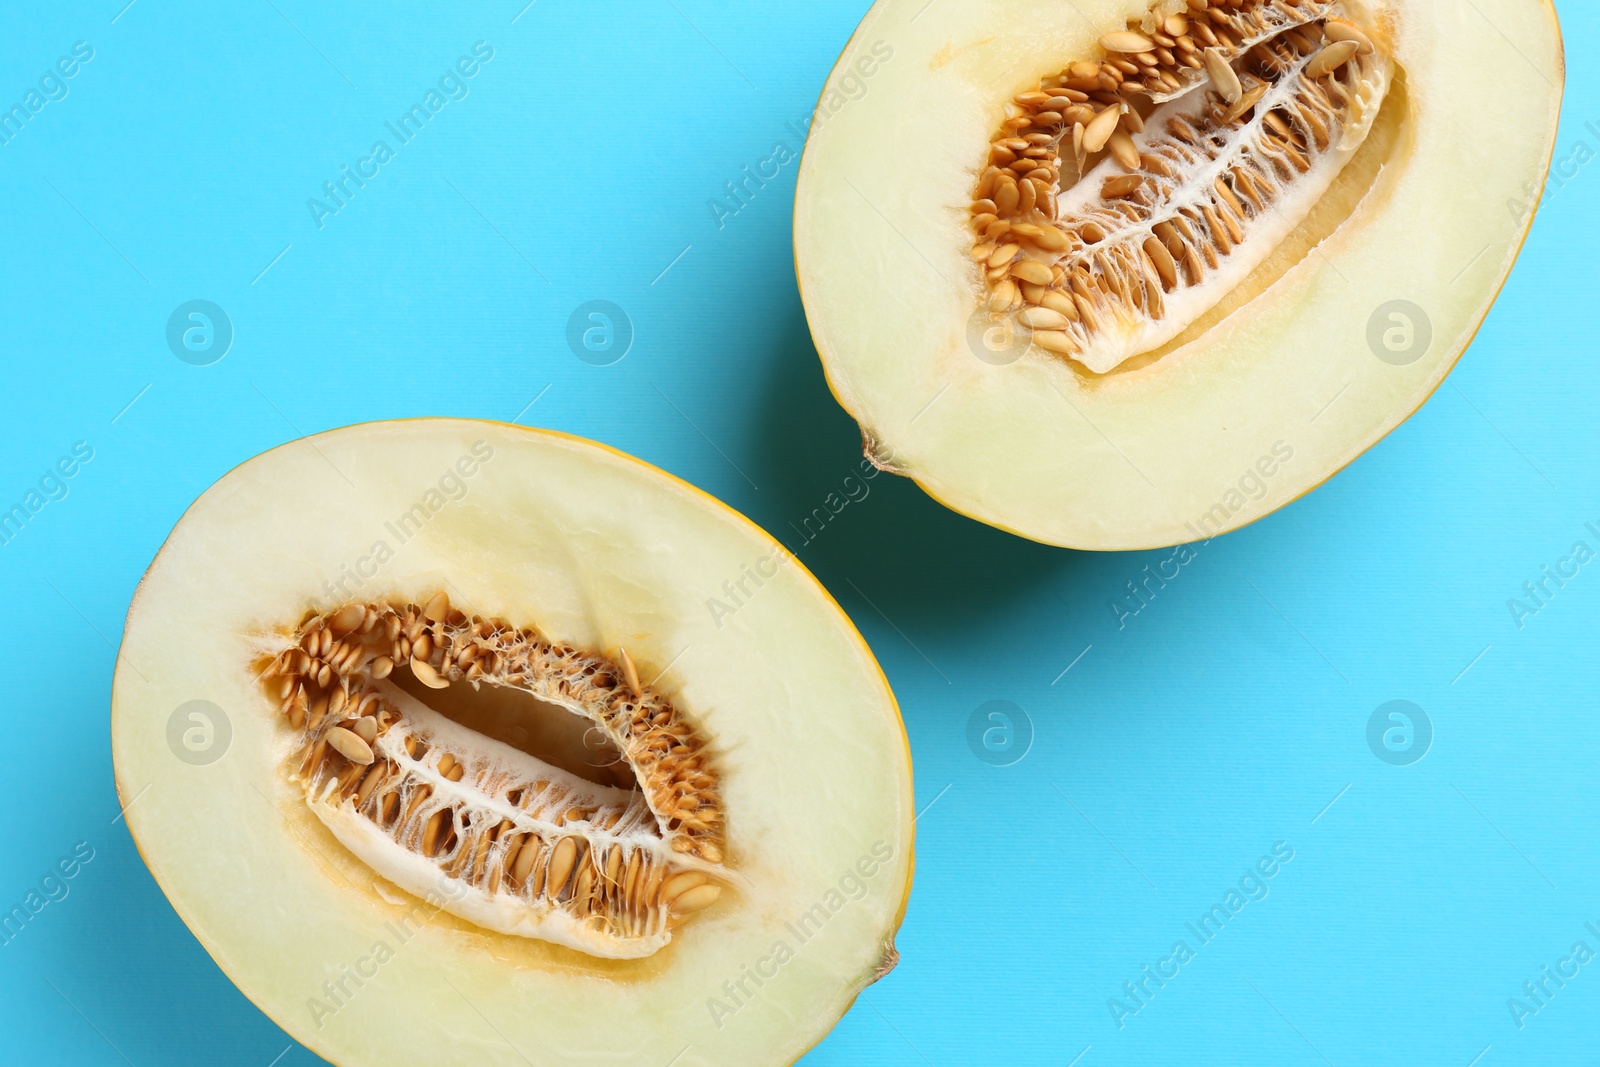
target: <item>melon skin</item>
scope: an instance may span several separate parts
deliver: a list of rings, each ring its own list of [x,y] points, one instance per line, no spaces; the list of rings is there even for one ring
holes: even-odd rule
[[[911,884],[914,811],[907,740],[892,693],[864,642],[822,587],[767,534],[711,497],[637,460],[577,437],[475,420],[433,419],[368,424],[333,431],[277,448],[237,467],[191,505],[150,567],[131,604],[111,699],[116,783],[137,848],[181,918],[240,989],[299,1042],[343,1067],[377,1064],[659,1063],[684,1048],[680,1064],[789,1064],[822,1039],[862,989],[890,967]],[[579,648],[619,647],[715,739],[729,821],[728,862],[737,886],[646,960],[601,960],[558,945],[486,931],[448,913],[448,885],[421,897],[401,892],[344,850],[281,771],[285,732],[249,669],[253,634],[354,597],[424,598],[444,582],[476,610],[526,623]],[[746,565],[769,557],[781,563],[734,617],[717,618],[705,602]],[[219,721],[209,737],[221,753],[185,749],[183,727],[195,706]]]
[[[992,0],[924,16],[917,0],[879,0],[866,15],[822,93],[826,100],[865,41],[893,40],[897,62],[880,70],[871,94],[832,115],[809,139],[798,177],[794,232],[797,276],[813,338],[834,397],[860,424],[867,456],[967,516],[1042,543],[1100,551],[1147,549],[1205,539],[1251,523],[1319,486],[1410,416],[1442,382],[1483,322],[1526,237],[1553,151],[1565,74],[1560,28],[1551,3],[1497,0],[1477,14],[1430,0],[1371,0],[1355,6],[1386,34],[1401,74],[1368,154],[1352,163],[1332,222],[1262,270],[1214,315],[1144,361],[1100,377],[1035,354],[999,366],[975,357],[967,329],[984,293],[969,256],[972,191],[1005,102],[1072,60],[1098,55],[1097,39],[1150,11],[1148,3],[1106,0],[1056,7]],[[1394,361],[1381,348],[1389,328],[1421,331],[1431,338],[1422,355]],[[1502,70],[1493,95],[1482,92],[1479,71]]]

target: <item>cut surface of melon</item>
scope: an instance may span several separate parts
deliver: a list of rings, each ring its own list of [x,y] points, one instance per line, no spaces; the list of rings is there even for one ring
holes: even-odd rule
[[[114,684],[112,730],[118,789],[139,850],[180,916],[243,992],[306,1046],[338,1064],[654,1063],[789,1064],[822,1037],[864,987],[892,968],[912,867],[913,806],[906,739],[892,695],[862,639],[826,593],[780,545],[727,507],[645,464],[581,439],[498,424],[445,419],[363,424],[293,442],[238,466],[190,507],[151,566],[130,608]],[[729,579],[748,591],[736,612],[717,610]]]
[[[1481,324],[1525,237],[1554,143],[1564,72],[1561,37],[1549,3],[1505,0],[1465,7],[1420,0],[1103,0],[1053,6],[998,0],[925,11],[919,0],[878,0],[861,24],[824,91],[801,166],[795,216],[796,268],[813,336],[835,396],[860,423],[867,455],[960,512],[1039,541],[1080,548],[1133,549],[1204,539],[1256,520],[1321,483],[1410,415],[1441,382]],[[893,41],[894,55],[856,100],[839,91],[877,41]]]

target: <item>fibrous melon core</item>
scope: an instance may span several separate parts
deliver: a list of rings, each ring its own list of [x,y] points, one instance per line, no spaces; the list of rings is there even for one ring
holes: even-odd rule
[[[986,305],[996,324],[1025,328],[1033,344],[1101,374],[1170,341],[1226,297],[1307,217],[1366,138],[1397,72],[1384,38],[1353,0],[1163,0],[1135,27],[1101,36],[1104,59],[1076,61],[1013,99],[979,178],[972,207],[973,250],[987,290]]]
[[[489,930],[556,942],[601,958],[636,958],[658,951],[687,917],[715,903],[726,882],[724,812],[707,743],[672,703],[643,683],[624,649],[613,659],[548,641],[535,630],[455,611],[442,591],[426,603],[350,602],[269,637],[256,667],[291,736],[283,772],[301,787],[312,811],[353,854],[403,890],[444,900],[445,910]],[[416,695],[454,688],[514,690],[585,722],[586,768],[553,756],[549,761],[467,726],[439,700],[434,708]]]

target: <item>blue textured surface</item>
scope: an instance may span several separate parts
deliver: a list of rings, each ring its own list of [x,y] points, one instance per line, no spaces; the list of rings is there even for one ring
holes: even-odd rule
[[[604,4],[513,0],[467,12],[415,1],[353,14],[298,0],[219,4],[33,4],[0,33],[0,104],[20,100],[80,40],[94,53],[0,149],[0,186],[9,205],[0,283],[6,398],[0,449],[0,505],[41,489],[37,514],[0,548],[10,654],[0,906],[20,904],[80,841],[94,855],[0,952],[7,1063],[297,1065],[317,1062],[240,995],[172,913],[119,822],[107,741],[108,695],[121,620],[136,581],[185,505],[236,462],[297,436],[360,420],[433,414],[519,419],[605,440],[697,483],[789,541],[859,623],[901,699],[917,765],[920,864],[897,971],[867,993],[806,1064],[1591,1064],[1600,1013],[1600,961],[1550,981],[1578,941],[1600,952],[1598,561],[1583,567],[1519,625],[1507,604],[1582,541],[1600,550],[1593,296],[1597,121],[1594,7],[1562,2],[1571,68],[1561,171],[1506,291],[1453,377],[1413,419],[1323,489],[1252,527],[1210,543],[1122,627],[1109,604],[1169,552],[1103,556],[1046,549],[972,523],[885,475],[807,541],[798,528],[857,469],[859,439],[824,387],[795,288],[788,231],[799,136],[826,73],[866,6],[861,2],[728,7],[702,0]],[[607,367],[578,360],[565,341],[569,315],[591,299],[620,304],[635,331],[627,357]],[[214,301],[233,324],[231,350],[209,367],[177,359],[165,340],[169,315],[189,300]],[[1367,743],[1369,717],[1390,700],[1414,701],[1433,725],[1431,751],[1408,767],[1381,761]],[[1032,750],[1008,767],[977,758],[968,722],[990,700],[1014,703],[1032,724]],[[481,41],[494,51],[408,143],[385,130]],[[1207,943],[1189,929],[1279,843],[1294,852]],[[394,154],[319,227],[307,204],[382,138]],[[721,220],[707,203],[761,165],[779,173]],[[1143,977],[1182,939],[1193,952],[1161,986]],[[59,482],[44,477],[79,442],[94,455]]]

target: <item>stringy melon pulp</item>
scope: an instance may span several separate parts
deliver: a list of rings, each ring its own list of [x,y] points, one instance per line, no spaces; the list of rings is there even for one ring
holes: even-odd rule
[[[642,463],[581,439],[480,421],[419,420],[348,427],[283,446],[235,468],[191,506],[152,565],[129,611],[113,694],[113,755],[128,824],[152,872],[187,925],[246,995],[308,1047],[338,1064],[653,1063],[788,1064],[823,1036],[864,986],[888,971],[910,883],[913,809],[906,739],[892,695],[864,643],[826,593],[779,544],[722,504]],[[750,572],[763,582],[733,616],[706,608],[724,581]]]
[[[911,0],[879,0],[862,22],[825,89],[800,172],[795,224],[797,273],[814,339],[834,394],[860,423],[868,456],[966,515],[1043,542],[1098,550],[1152,547],[1211,537],[1266,515],[1331,476],[1412,413],[1442,380],[1482,322],[1524,239],[1554,142],[1564,71],[1560,34],[1549,3],[1500,0],[1468,6],[1401,0],[1109,0],[1054,5],[995,0],[942,9]],[[862,94],[859,58],[878,41],[893,42],[893,61],[878,66]]]

